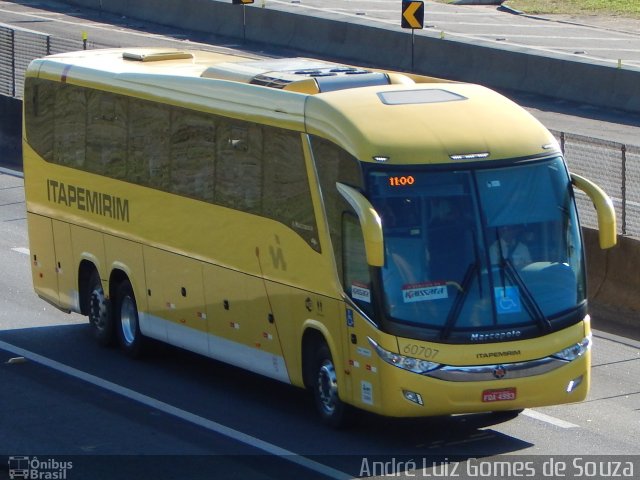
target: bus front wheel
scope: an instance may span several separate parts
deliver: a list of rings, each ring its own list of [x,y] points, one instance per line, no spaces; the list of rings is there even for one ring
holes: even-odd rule
[[[90,276],[89,284],[88,315],[93,334],[99,344],[106,346],[113,344],[115,333],[114,323],[105,294],[99,274],[95,269]]]
[[[131,284],[128,280],[123,280],[117,288],[116,299],[116,305],[115,312],[119,343],[122,350],[128,355],[135,358],[140,356],[142,352],[144,341],[139,325],[139,317],[135,298]]]
[[[312,387],[315,403],[322,420],[326,424],[334,428],[339,428],[347,426],[350,423],[351,411],[350,407],[341,400],[339,396],[337,378],[335,367],[328,345],[324,344],[317,349],[314,365],[314,374]]]

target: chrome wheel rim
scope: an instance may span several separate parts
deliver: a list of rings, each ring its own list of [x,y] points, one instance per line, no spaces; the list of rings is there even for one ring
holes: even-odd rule
[[[337,379],[335,369],[332,362],[327,359],[322,364],[318,373],[317,386],[320,404],[324,412],[329,415],[333,414],[336,408],[337,396]]]
[[[137,313],[135,304],[131,297],[127,296],[122,299],[120,314],[121,322],[121,329],[125,342],[129,345],[135,341],[137,328]]]

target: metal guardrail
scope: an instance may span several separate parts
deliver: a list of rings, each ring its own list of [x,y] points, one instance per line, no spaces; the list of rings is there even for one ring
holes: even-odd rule
[[[599,185],[612,197],[616,210],[619,234],[640,238],[640,147],[627,145],[558,131],[552,131],[560,143],[570,170],[591,179]],[[93,42],[88,43],[86,39],[63,39],[39,32],[0,24],[0,94],[21,99],[24,81],[24,72],[31,60],[51,54],[87,49],[106,47],[113,47],[108,45],[100,45]],[[586,196],[578,194],[577,201],[582,225],[594,228],[598,226],[595,210]]]

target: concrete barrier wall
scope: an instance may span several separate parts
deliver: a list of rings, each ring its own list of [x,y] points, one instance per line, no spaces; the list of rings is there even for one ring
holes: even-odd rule
[[[21,132],[22,120],[22,101],[8,96],[0,95],[0,165],[21,170],[22,170]]]
[[[164,25],[195,31],[204,32],[233,37],[242,37],[242,7],[226,2],[220,2],[213,0],[73,0],[62,0],[63,3],[85,7],[109,13],[117,14]]]
[[[328,13],[315,12],[314,16],[301,15],[298,10],[286,6],[260,8],[259,2],[246,8],[246,29],[243,29],[242,6],[214,0],[106,0],[66,0],[66,3],[92,8],[165,25],[230,37],[241,38],[245,35],[247,40],[306,51],[312,55],[332,58],[359,64],[373,64],[390,69],[411,70],[411,34],[399,27],[373,25],[365,19],[352,18],[346,23],[343,18]],[[521,48],[506,45],[497,50],[494,44],[475,40],[471,42],[455,38],[439,39],[439,33],[423,31],[415,36],[414,71],[434,76],[479,83],[492,87],[516,90],[538,94],[610,108],[640,112],[640,68],[630,67],[619,69],[605,63],[590,62],[558,55],[534,55]]]
[[[625,308],[640,313],[640,241],[629,237],[618,236],[618,245],[612,249],[604,250],[599,249],[597,231],[589,229],[583,229],[587,256],[589,298],[597,302],[613,306]]]

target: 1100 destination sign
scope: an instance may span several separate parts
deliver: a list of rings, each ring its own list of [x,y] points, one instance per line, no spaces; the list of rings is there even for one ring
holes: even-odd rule
[[[415,183],[415,179],[413,176],[409,175],[407,176],[395,176],[389,177],[389,185],[392,187],[406,186],[410,186],[414,184]]]

